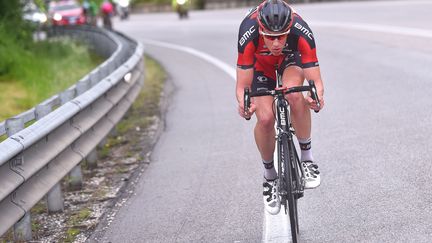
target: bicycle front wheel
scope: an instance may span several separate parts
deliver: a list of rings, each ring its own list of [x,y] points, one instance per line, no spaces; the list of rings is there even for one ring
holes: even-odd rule
[[[284,179],[287,193],[286,198],[288,207],[288,211],[290,222],[291,234],[293,243],[297,243],[299,230],[298,222],[297,201],[297,197],[295,196],[296,184],[296,179],[295,172],[293,175],[293,169],[291,161],[292,156],[290,155],[289,142],[287,137],[283,136],[281,140],[281,155],[282,161],[284,168],[283,173],[284,171]]]

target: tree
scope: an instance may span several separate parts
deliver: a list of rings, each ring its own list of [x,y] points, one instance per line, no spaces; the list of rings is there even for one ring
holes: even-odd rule
[[[31,1],[29,0],[0,0],[0,29],[3,34],[2,35],[6,34],[10,37],[14,39],[25,47],[28,43],[32,41],[32,29],[30,25],[23,20],[22,15],[22,9],[24,1]],[[0,39],[4,37],[0,35]]]
[[[20,24],[22,23],[21,14],[22,16],[21,9],[21,5],[20,1],[14,0],[0,0],[0,21],[3,23],[16,24]]]

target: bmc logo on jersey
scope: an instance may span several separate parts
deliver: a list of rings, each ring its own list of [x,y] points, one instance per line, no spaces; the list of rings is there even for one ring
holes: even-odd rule
[[[312,40],[313,40],[313,35],[310,30],[304,27],[300,24],[299,23],[295,23],[294,27],[301,31],[303,33],[307,36]]]
[[[240,46],[243,46],[244,44],[252,34],[256,31],[255,26],[252,26],[247,32],[246,30],[246,34],[245,32],[239,41]]]

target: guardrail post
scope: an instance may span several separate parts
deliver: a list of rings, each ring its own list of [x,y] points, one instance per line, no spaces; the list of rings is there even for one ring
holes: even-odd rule
[[[60,212],[64,211],[64,202],[60,183],[57,183],[48,193],[46,198],[47,202],[47,204],[48,212],[53,213]],[[37,106],[36,105],[35,114],[36,120],[39,120],[50,113],[52,110],[51,106],[46,104],[42,104]]]
[[[81,164],[79,164],[76,166],[70,171],[69,176],[69,183],[70,189],[74,190],[78,190],[82,188],[83,180],[83,176],[81,168]],[[62,105],[66,103],[74,98],[75,91],[71,89],[69,89],[60,94],[60,98],[61,102]],[[81,90],[80,90],[80,92],[85,92]],[[77,92],[78,94],[78,89]]]
[[[81,167],[81,163],[80,163],[71,170],[69,174],[69,185],[72,190],[78,190],[82,188],[82,184],[83,178]]]
[[[110,132],[109,135],[112,137],[116,137],[118,133],[116,126],[114,126]]]
[[[31,219],[30,212],[26,212],[26,213],[21,220],[17,222],[14,226],[14,241],[28,241],[32,240],[31,221]],[[6,120],[6,126],[7,136],[10,137],[16,133],[24,129],[24,122],[22,118],[11,118]],[[17,161],[23,161],[22,155],[20,155],[14,160]]]
[[[16,133],[24,129],[24,122],[22,118],[18,117],[17,118],[13,118],[7,119],[5,123],[6,127],[7,136],[10,137]]]
[[[100,67],[98,67],[96,71],[93,71],[91,72],[89,78],[90,76],[90,83],[91,87],[95,86],[100,80],[100,74],[99,76],[100,71]]]
[[[61,188],[61,184],[59,183],[57,183],[51,188],[47,195],[47,204],[49,213],[63,212],[64,210],[64,201]]]
[[[87,75],[87,78],[84,79],[77,83],[76,88],[77,96],[78,96],[82,94],[87,91],[90,87],[90,81]]]
[[[89,169],[93,169],[97,167],[97,152],[96,148],[94,149],[87,155],[86,159],[87,165]]]
[[[105,145],[106,143],[107,145],[108,138],[106,137],[104,137],[100,142],[97,147],[99,148],[103,148]]]
[[[32,239],[31,219],[31,217],[30,212],[27,212],[14,226],[14,241],[17,242],[31,241]]]

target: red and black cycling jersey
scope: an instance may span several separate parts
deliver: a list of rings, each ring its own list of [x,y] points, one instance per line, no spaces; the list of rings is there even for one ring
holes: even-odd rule
[[[264,43],[263,36],[259,34],[259,26],[257,20],[257,8],[251,10],[242,22],[240,26],[238,38],[238,53],[237,66],[242,69],[248,69],[253,68],[260,71],[267,72],[274,72],[274,67],[276,64],[280,65],[286,57],[288,55],[272,56],[269,50]],[[319,66],[318,59],[316,53],[316,48],[313,33],[307,24],[295,11],[293,14],[293,23],[290,32],[287,37],[287,41],[284,48],[284,53],[296,53],[299,57],[300,63],[296,64],[303,68],[307,68]]]

